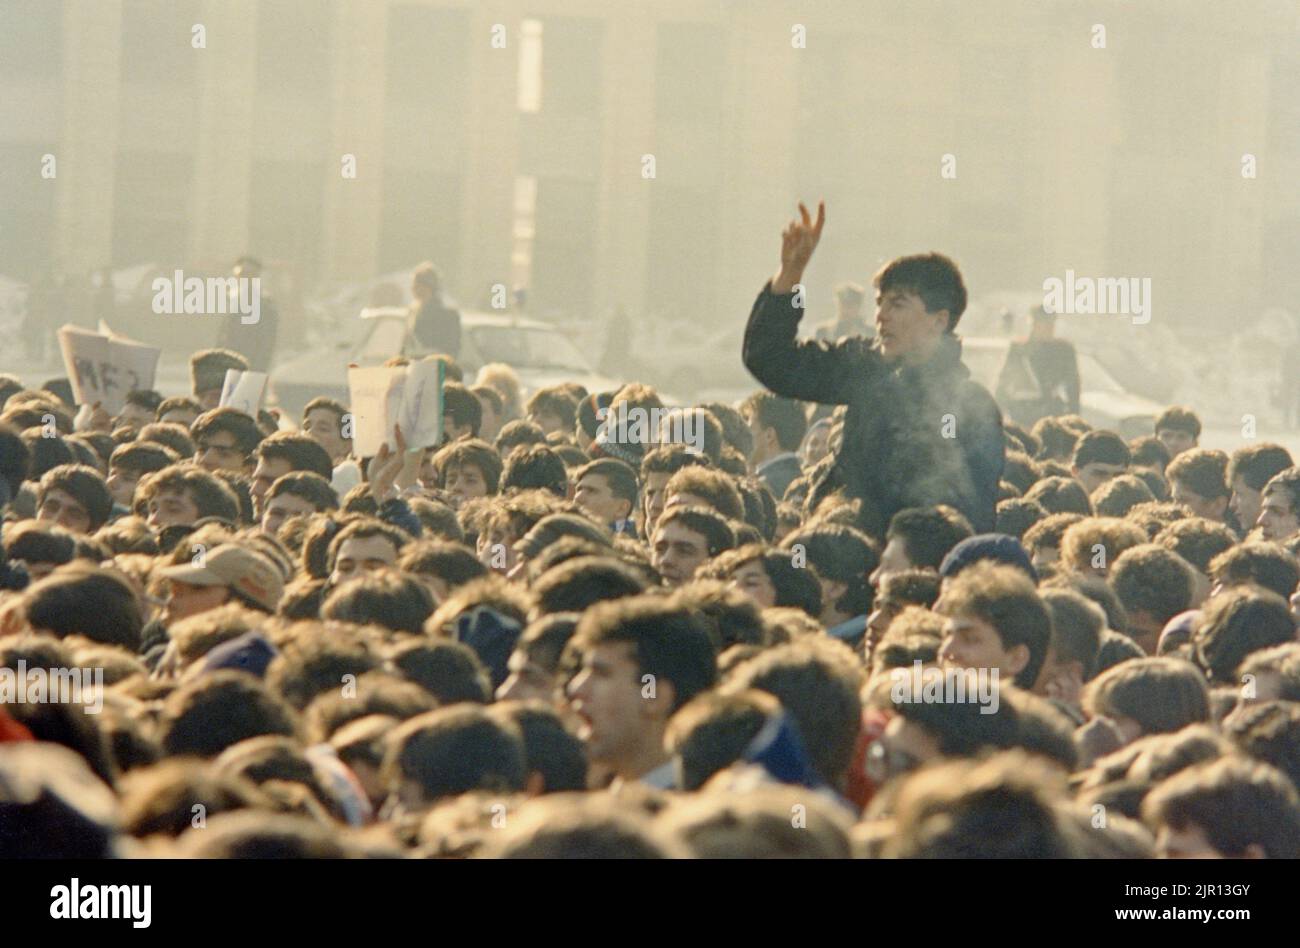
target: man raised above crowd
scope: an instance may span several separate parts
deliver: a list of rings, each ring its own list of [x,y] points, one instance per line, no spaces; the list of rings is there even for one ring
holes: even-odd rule
[[[877,339],[850,338],[834,343],[797,340],[798,323],[803,316],[801,282],[826,220],[823,202],[814,221],[801,203],[800,218],[784,230],[780,269],[759,294],[750,315],[743,343],[744,364],[762,384],[778,395],[815,402],[848,405],[842,439],[833,464],[821,476],[808,499],[810,508],[836,490],[862,501],[861,525],[879,538],[894,513],[903,508],[947,503],[964,513],[978,532],[990,532],[1005,454],[1000,410],[988,392],[970,379],[954,329],[966,305],[966,292],[959,269],[946,257],[935,253],[896,258],[875,274]]]

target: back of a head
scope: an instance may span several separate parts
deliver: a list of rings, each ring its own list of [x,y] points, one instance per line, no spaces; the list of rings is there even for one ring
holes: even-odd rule
[[[823,796],[805,788],[780,785],[764,785],[739,795],[711,789],[686,799],[664,812],[657,821],[660,827],[680,839],[698,859],[847,859],[850,855],[849,833],[851,822],[847,813]]]
[[[627,806],[608,799],[590,797],[584,794],[560,794],[531,801],[521,808],[509,824],[490,841],[482,855],[493,858],[538,859],[646,859],[679,858],[690,854],[666,834],[656,829],[647,818]]]
[[[1143,815],[1156,829],[1199,830],[1213,851],[1224,857],[1265,856],[1272,858],[1300,858],[1300,798],[1291,782],[1273,767],[1241,757],[1229,756],[1185,770],[1158,786],[1143,803]]]
[[[262,810],[242,810],[216,815],[210,818],[204,827],[188,829],[178,840],[178,852],[183,856],[200,859],[331,859],[344,858],[350,855],[331,828],[310,817]]]
[[[752,688],[773,694],[795,720],[818,774],[833,787],[842,786],[861,725],[861,700],[859,696],[862,676],[851,650],[837,641],[813,639],[776,647],[737,667],[726,682],[727,690]]]
[[[976,858],[1013,859],[1071,858],[1078,855],[1078,845],[1072,829],[1053,803],[1067,796],[1060,772],[1019,752],[1008,752],[980,761],[953,761],[929,767],[908,778],[895,799],[896,834],[885,842],[884,856],[892,858]]]
[[[393,730],[389,736],[383,771],[385,781],[391,788],[410,780],[426,802],[475,790],[519,791],[525,788],[526,762],[523,739],[518,727],[507,719],[478,705],[463,703],[413,717]]]
[[[192,755],[202,757],[214,757],[227,747],[246,739],[264,734],[297,735],[297,725],[294,711],[256,678],[239,671],[219,671],[201,677],[183,686],[168,697],[164,706],[161,744],[167,754],[173,756]]]

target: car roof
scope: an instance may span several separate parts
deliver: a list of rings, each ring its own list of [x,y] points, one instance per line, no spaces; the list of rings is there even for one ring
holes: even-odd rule
[[[559,331],[553,324],[532,318],[505,313],[497,313],[469,310],[461,310],[461,328],[493,327],[553,331]],[[384,306],[364,308],[359,316],[363,319],[407,319],[411,311],[405,307]]]

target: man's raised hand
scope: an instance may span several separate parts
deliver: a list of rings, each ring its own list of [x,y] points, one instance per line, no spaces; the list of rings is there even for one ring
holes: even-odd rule
[[[782,233],[781,267],[772,282],[772,293],[783,294],[793,292],[793,287],[802,280],[803,274],[818,243],[825,223],[825,200],[819,202],[815,223],[803,202],[799,204],[800,219],[790,221]]]

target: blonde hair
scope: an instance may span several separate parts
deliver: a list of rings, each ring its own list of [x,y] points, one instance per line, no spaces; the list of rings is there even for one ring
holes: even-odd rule
[[[500,394],[504,403],[503,425],[506,421],[518,419],[522,416],[522,383],[516,371],[507,364],[498,362],[483,365],[477,375],[475,384],[489,386]]]

